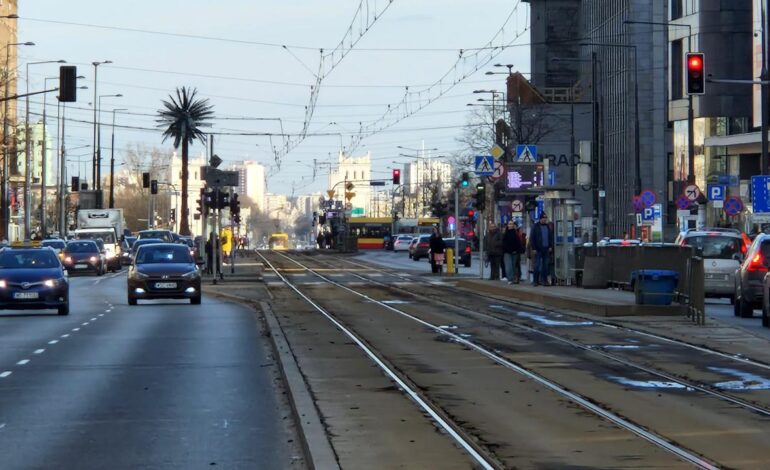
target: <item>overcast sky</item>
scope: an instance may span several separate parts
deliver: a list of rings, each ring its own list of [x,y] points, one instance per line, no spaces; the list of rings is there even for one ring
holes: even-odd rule
[[[67,141],[74,174],[90,168],[89,148],[76,148],[92,143],[93,61],[112,60],[114,64],[99,66],[98,95],[124,94],[123,98],[102,97],[103,122],[110,123],[112,108],[128,108],[128,114],[117,114],[117,124],[151,129],[162,100],[178,86],[196,86],[200,96],[211,99],[217,117],[211,131],[226,134],[288,133],[293,150],[282,156],[280,171],[274,168],[268,183],[270,192],[297,193],[325,190],[328,167],[319,165],[316,180],[311,179],[313,160],[328,162],[342,146],[347,149],[362,126],[367,132],[384,129],[361,139],[354,156],[371,151],[376,176],[388,177],[394,160],[402,164],[407,160],[396,146],[438,148],[434,155],[448,155],[459,148],[455,140],[471,108],[465,105],[477,99],[472,89],[504,89],[504,75],[485,76],[494,63],[511,63],[521,72],[529,72],[528,6],[515,0],[393,0],[389,7],[387,0],[227,0],[134,0],[127,2],[96,0],[19,0],[19,41],[35,41],[35,46],[19,48],[20,88],[26,85],[24,77],[27,62],[63,59],[76,66],[90,90],[80,90],[78,103],[67,108]],[[283,147],[285,137],[257,135],[222,135],[215,138],[215,152],[226,161],[257,160],[268,166],[276,165],[272,146]],[[162,143],[160,131],[117,128],[115,149],[119,159],[125,145],[136,143],[170,149],[170,142]],[[321,85],[306,139],[299,138],[321,59],[320,49],[324,50]],[[30,65],[30,90],[42,89],[44,77],[57,76],[58,64]],[[495,45],[514,45],[503,49],[477,51],[496,36]],[[34,98],[30,107],[33,114],[42,111],[42,98]],[[407,106],[400,106],[407,86],[412,95]],[[346,53],[330,53],[344,39]],[[109,127],[102,128],[102,144],[109,143]],[[204,147],[196,143],[191,152],[198,155]],[[473,68],[492,60],[470,76]],[[355,17],[352,34],[345,34]],[[429,87],[443,78],[442,86]],[[361,39],[350,49],[350,40]],[[47,112],[56,114],[55,103]]]

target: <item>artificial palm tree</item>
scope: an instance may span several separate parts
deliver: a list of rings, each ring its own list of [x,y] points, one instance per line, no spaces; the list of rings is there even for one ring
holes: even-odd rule
[[[190,144],[197,139],[205,142],[205,135],[200,128],[211,126],[208,121],[213,115],[213,110],[207,99],[196,99],[197,89],[183,88],[176,88],[176,96],[169,94],[169,100],[162,100],[164,108],[158,111],[158,118],[159,127],[163,129],[163,141],[170,137],[174,139],[174,148],[178,149],[181,142],[182,150],[182,173],[181,178],[182,182],[181,199],[182,197],[180,235],[190,235],[188,199],[188,183],[189,171],[188,167],[189,157],[188,152]]]

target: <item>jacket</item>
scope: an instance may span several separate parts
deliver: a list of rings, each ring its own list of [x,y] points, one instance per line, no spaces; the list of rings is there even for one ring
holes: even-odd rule
[[[446,245],[442,237],[441,237],[434,234],[430,236],[429,245],[431,253],[436,254],[440,254],[445,252]]]
[[[520,236],[517,230],[508,230],[503,234],[502,243],[502,250],[504,254],[510,254],[521,253],[524,251]]]
[[[534,224],[530,233],[530,245],[533,251],[544,251],[545,247],[540,223]],[[553,231],[550,226],[546,224],[548,236],[548,244],[547,246],[549,250],[554,248],[554,235]]]
[[[488,232],[485,239],[485,248],[489,256],[501,256],[503,253],[503,238],[498,228],[496,230]]]

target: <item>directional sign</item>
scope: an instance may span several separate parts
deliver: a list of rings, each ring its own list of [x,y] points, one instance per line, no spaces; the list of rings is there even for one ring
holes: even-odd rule
[[[765,213],[770,212],[770,177],[766,176],[752,176],[751,183],[753,210],[754,213]]]
[[[744,208],[744,204],[740,198],[736,196],[732,196],[724,202],[724,211],[730,216],[734,216],[742,212]]]
[[[738,186],[739,182],[739,180],[738,176],[734,175],[718,175],[717,179],[717,183],[721,185]]]
[[[655,217],[654,218],[655,213],[654,209],[651,207],[645,207],[642,212],[641,217],[642,215],[642,220],[646,222],[653,222]]]
[[[523,212],[524,210],[524,204],[522,200],[512,200],[511,206],[512,212]]]
[[[476,175],[481,176],[492,176],[495,170],[494,163],[494,158],[491,156],[475,156],[475,171]]]
[[[641,200],[644,205],[644,207],[648,208],[654,205],[656,201],[656,195],[654,191],[650,190],[644,190],[640,195]]]
[[[531,162],[533,163],[537,161],[537,145],[525,145],[521,144],[516,146],[516,162]]]
[[[634,209],[635,212],[637,213],[641,212],[644,208],[644,204],[639,196],[634,196],[632,200],[632,205]]]
[[[697,185],[693,184],[689,184],[684,190],[683,195],[691,202],[695,202],[701,194],[701,192]]]
[[[690,199],[683,194],[677,199],[676,204],[679,209],[682,210],[688,209],[691,203]]]
[[[725,194],[725,186],[719,185],[709,184],[707,187],[707,198],[711,201],[723,201]]]
[[[494,181],[495,181],[501,178],[505,173],[505,168],[502,162],[500,161],[495,161],[494,168],[494,173],[489,177]]]

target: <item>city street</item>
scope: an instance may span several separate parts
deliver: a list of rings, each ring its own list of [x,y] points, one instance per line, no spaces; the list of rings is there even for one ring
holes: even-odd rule
[[[125,271],[114,275],[73,278],[70,292],[72,304],[69,317],[41,312],[0,312],[0,449],[3,468],[24,469],[63,468],[302,468],[302,458],[279,382],[278,370],[254,313],[248,308],[206,297],[199,307],[184,301],[152,301],[129,308],[125,298]]]

